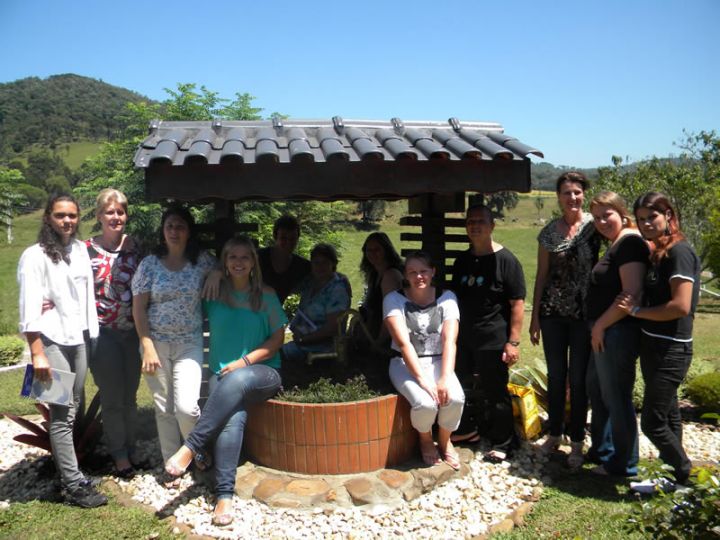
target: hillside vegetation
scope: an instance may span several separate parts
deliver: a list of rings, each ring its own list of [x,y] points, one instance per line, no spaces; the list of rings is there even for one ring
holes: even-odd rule
[[[145,97],[133,91],[110,85],[101,81],[73,74],[62,74],[43,79],[31,77],[0,85],[0,159],[9,160],[36,145],[52,150],[58,147],[61,143],[84,140],[98,141],[111,139],[123,128],[122,113],[127,102],[148,101]]]

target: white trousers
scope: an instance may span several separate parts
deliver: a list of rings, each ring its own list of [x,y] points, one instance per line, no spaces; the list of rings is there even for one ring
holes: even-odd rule
[[[411,423],[418,432],[425,433],[430,431],[436,419],[439,426],[452,432],[458,428],[460,422],[465,401],[465,396],[457,376],[453,373],[447,380],[449,400],[446,404],[438,407],[428,392],[423,389],[408,369],[403,359],[398,356],[391,360],[389,368],[389,376],[396,390],[407,399],[411,407]],[[421,368],[428,378],[437,381],[440,377],[442,370],[442,361],[441,356],[419,357]]]
[[[201,386],[203,352],[202,339],[195,343],[174,343],[153,341],[161,364],[154,375],[144,375],[152,394],[155,407],[156,422],[163,461],[167,461],[180,447],[193,428],[200,415],[199,399]]]

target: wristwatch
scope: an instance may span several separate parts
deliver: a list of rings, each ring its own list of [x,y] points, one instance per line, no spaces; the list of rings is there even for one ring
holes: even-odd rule
[[[509,339],[507,343],[515,347],[518,347],[520,345],[520,341],[510,340]]]

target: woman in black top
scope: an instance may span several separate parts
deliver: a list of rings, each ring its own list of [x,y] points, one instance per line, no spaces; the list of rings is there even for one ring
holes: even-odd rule
[[[634,213],[641,233],[652,245],[651,264],[645,279],[643,304],[630,294],[621,294],[618,306],[632,316],[641,320],[642,330],[640,359],[645,388],[641,420],[642,431],[658,449],[660,459],[674,468],[676,481],[682,485],[689,477],[691,463],[682,446],[682,427],[677,398],[677,389],[687,373],[692,357],[692,331],[694,315],[699,295],[700,259],[681,231],[679,217],[666,195],[650,192],[640,197],[634,204]],[[653,482],[630,484],[637,491],[654,491],[657,486]]]
[[[363,319],[371,335],[375,340],[386,341],[385,345],[389,344],[389,335],[383,324],[383,298],[390,292],[401,288],[403,283],[402,261],[387,234],[380,232],[374,232],[367,236],[362,248],[363,256],[359,267],[365,278],[366,290],[361,309]]]
[[[616,193],[606,191],[598,194],[591,200],[590,209],[596,229],[609,243],[608,249],[592,270],[587,297],[587,312],[591,330],[591,342],[593,351],[588,368],[587,386],[592,408],[591,436],[592,444],[587,459],[602,463],[592,471],[601,474],[636,475],[639,456],[637,420],[632,398],[636,369],[636,360],[639,354],[640,330],[638,322],[616,306],[614,298],[623,291],[640,299],[649,256],[649,248],[637,230],[623,199]]]
[[[562,174],[556,182],[556,191],[562,215],[548,223],[538,235],[538,247],[537,270],[532,303],[530,338],[532,344],[537,345],[542,341],[548,371],[549,435],[540,448],[547,453],[557,450],[564,432],[568,431],[571,441],[571,451],[567,464],[574,469],[583,464],[583,446],[587,416],[586,372],[591,350],[585,310],[585,300],[590,272],[597,261],[600,241],[593,225],[592,215],[583,211],[584,194],[589,185],[587,178],[581,172],[569,171]],[[566,392],[569,385],[570,413],[569,425],[565,425]]]

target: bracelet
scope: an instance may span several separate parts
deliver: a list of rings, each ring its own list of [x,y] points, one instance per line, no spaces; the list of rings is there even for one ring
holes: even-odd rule
[[[636,305],[632,307],[629,313],[631,316],[636,317],[640,309],[640,307]]]
[[[245,363],[246,366],[250,366],[251,364],[251,363],[248,358],[247,355],[243,355],[241,358]]]
[[[507,344],[508,343],[513,346],[516,347],[518,347],[520,345],[520,341],[512,340],[508,340]]]

